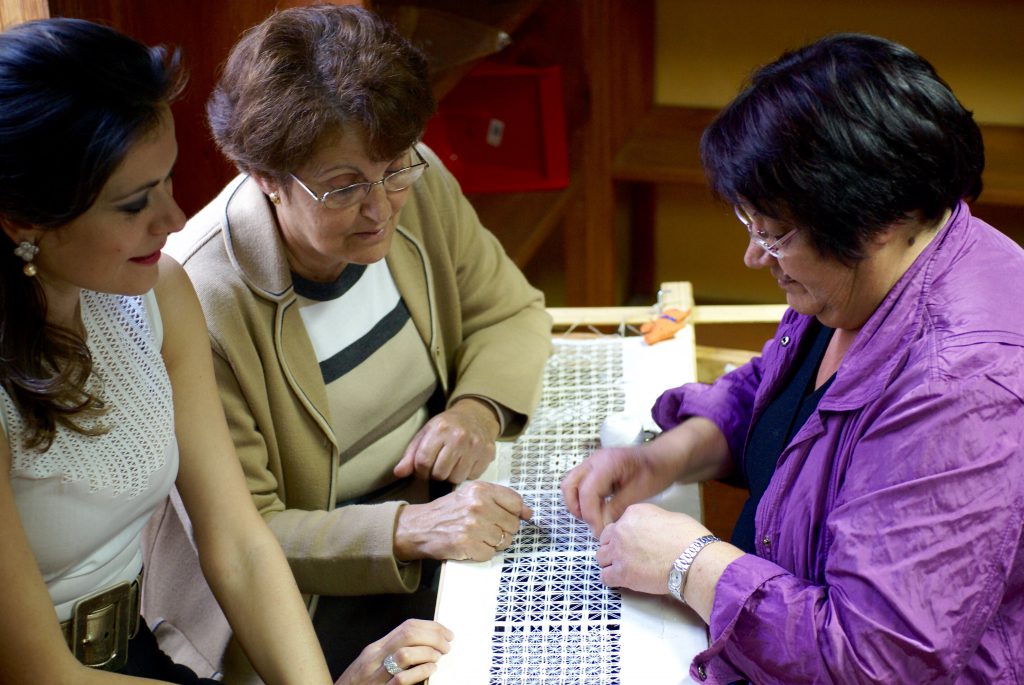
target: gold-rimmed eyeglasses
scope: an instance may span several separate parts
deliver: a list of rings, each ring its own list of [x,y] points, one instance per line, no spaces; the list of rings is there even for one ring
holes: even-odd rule
[[[328,191],[319,196],[315,193],[300,179],[294,174],[289,174],[307,194],[315,201],[329,209],[343,209],[362,202],[369,194],[373,186],[380,184],[386,192],[391,193],[403,191],[412,185],[418,180],[429,165],[414,147],[412,150],[419,162],[386,174],[381,179],[371,182],[361,182]]]
[[[754,221],[750,215],[742,206],[737,204],[733,206],[735,215],[747,230],[751,240],[771,256],[777,259],[783,256],[782,247],[798,232],[798,228],[791,229],[781,236],[772,240],[765,231],[754,226]]]

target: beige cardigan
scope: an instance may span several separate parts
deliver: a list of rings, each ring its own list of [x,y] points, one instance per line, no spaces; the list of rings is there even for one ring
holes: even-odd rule
[[[207,319],[219,388],[235,445],[255,503],[281,542],[301,590],[308,594],[342,595],[410,592],[419,585],[419,563],[399,565],[393,554],[393,533],[400,502],[333,508],[339,456],[338,441],[330,425],[326,391],[315,355],[299,313],[287,263],[270,204],[250,177],[238,177],[169,242],[167,251],[181,261],[194,282]],[[539,398],[542,369],[550,350],[550,319],[544,309],[543,294],[530,286],[491,233],[485,230],[450,174],[428,148],[419,148],[430,166],[404,206],[387,261],[417,330],[431,354],[437,378],[449,403],[462,395],[479,395],[493,399],[517,415],[512,436],[521,430]],[[225,624],[222,616],[213,617],[194,589],[202,584],[197,563],[182,559],[188,523],[176,520],[180,511],[168,505],[149,527],[144,610],[147,619],[167,621],[156,632],[181,631],[187,642],[203,642],[200,651],[215,663]],[[367,392],[387,392],[387,388],[366,388]],[[180,652],[174,656],[194,663]]]

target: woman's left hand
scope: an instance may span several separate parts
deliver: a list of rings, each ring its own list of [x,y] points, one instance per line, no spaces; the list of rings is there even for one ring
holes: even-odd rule
[[[415,472],[421,479],[447,480],[454,484],[479,477],[495,457],[495,444],[500,428],[500,424],[493,408],[484,401],[469,396],[456,401],[448,409],[429,420],[413,438],[400,461],[393,470],[396,477],[406,477]]]
[[[408,619],[385,636],[365,647],[357,658],[336,681],[335,685],[410,685],[423,682],[436,671],[436,662],[449,651],[453,633],[438,622],[415,619]]]
[[[607,525],[602,532],[596,558],[601,570],[601,581],[611,587],[624,588],[655,595],[666,594],[668,574],[675,559],[692,541],[710,532],[689,515],[670,512],[648,503],[638,503],[628,507],[618,521]]]

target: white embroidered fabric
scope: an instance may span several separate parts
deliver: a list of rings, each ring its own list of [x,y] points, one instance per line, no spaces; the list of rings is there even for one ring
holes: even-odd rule
[[[594,439],[602,418],[625,407],[620,341],[595,341],[585,346],[558,346],[546,367],[543,397],[525,434],[512,447],[510,486],[521,493],[534,512],[534,518],[522,527],[511,548],[504,555],[491,643],[492,659],[489,682],[495,685],[519,685],[529,683],[586,683],[596,685],[619,684],[621,595],[600,583],[600,570],[594,558],[597,543],[585,524],[565,511],[558,489],[562,474],[583,460],[596,446]]]
[[[692,656],[707,646],[705,628],[698,618],[666,595],[661,597],[619,592],[603,585],[595,555],[598,544],[586,524],[566,511],[559,488],[562,476],[599,446],[598,435],[604,418],[624,412],[632,416],[647,415],[654,400],[663,390],[693,380],[696,374],[692,336],[649,347],[639,338],[612,338],[585,340],[554,340],[554,351],[545,368],[542,397],[527,429],[514,443],[499,443],[497,458],[481,479],[503,483],[518,491],[535,514],[523,524],[508,550],[487,562],[446,562],[435,618],[458,634],[451,653],[440,661],[430,683],[458,685],[470,682],[494,685],[624,685],[683,682]],[[674,486],[652,501],[667,509],[700,516],[697,486]],[[649,417],[642,427],[647,430],[657,429]]]
[[[11,485],[22,523],[59,614],[69,614],[74,600],[111,584],[134,578],[141,568],[140,531],[159,502],[168,494],[178,467],[171,386],[160,352],[160,325],[155,296],[127,297],[82,291],[81,313],[94,366],[88,387],[103,400],[107,410],[103,415],[81,421],[85,426],[103,425],[108,431],[93,437],[59,426],[52,445],[46,452],[24,449],[25,424],[8,394],[0,389],[0,404],[12,454]]]

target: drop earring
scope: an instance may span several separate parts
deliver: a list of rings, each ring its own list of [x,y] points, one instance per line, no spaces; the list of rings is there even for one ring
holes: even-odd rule
[[[37,274],[37,268],[33,263],[34,258],[38,254],[39,250],[38,246],[28,241],[23,241],[14,249],[14,254],[25,262],[23,269],[24,276],[33,277]]]

